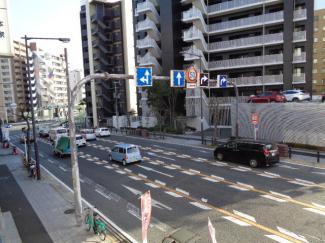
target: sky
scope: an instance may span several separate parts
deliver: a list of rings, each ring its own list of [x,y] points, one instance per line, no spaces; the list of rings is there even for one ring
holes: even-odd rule
[[[315,0],[315,10],[321,9],[325,9],[325,0]]]
[[[69,70],[83,69],[82,48],[81,41],[80,18],[79,14],[80,10],[80,0],[6,0],[9,5],[9,22],[12,39],[23,42],[25,41],[20,38],[26,35],[29,37],[65,38],[70,38],[70,42],[66,44],[56,40],[36,41],[39,47],[45,51],[55,54],[63,54],[65,46],[68,51]]]

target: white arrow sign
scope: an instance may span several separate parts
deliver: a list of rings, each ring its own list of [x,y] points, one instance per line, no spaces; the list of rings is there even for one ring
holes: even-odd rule
[[[225,77],[224,76],[221,80],[222,85],[225,85],[223,84],[227,81]]]
[[[145,83],[148,84],[149,80],[149,78],[148,78],[150,74],[147,69],[145,73],[146,78],[144,77],[143,77],[139,80]]]
[[[202,86],[203,82],[207,80],[208,79],[207,76],[204,75],[201,79],[201,84]],[[203,80],[203,81],[202,82],[202,80]]]
[[[180,73],[179,71],[176,77],[178,81],[178,85],[180,85],[180,80],[182,79],[182,75]]]

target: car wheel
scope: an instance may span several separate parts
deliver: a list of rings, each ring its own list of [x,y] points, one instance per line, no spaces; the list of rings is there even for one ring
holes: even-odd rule
[[[270,103],[276,103],[276,101],[275,100],[271,100]]]
[[[251,100],[251,103],[255,103],[255,101],[253,100]]]
[[[113,160],[111,155],[109,155],[109,161],[112,162]]]
[[[217,153],[216,158],[217,160],[222,161],[224,157],[222,153]]]
[[[127,164],[125,159],[123,159],[122,162],[125,167]]]
[[[251,159],[249,162],[250,166],[254,168],[256,168],[258,165],[258,163],[256,159]]]
[[[100,138],[101,136],[99,133],[98,137]]]
[[[63,156],[62,152],[61,154],[60,152],[59,157],[62,158]]]
[[[294,97],[292,101],[295,102],[299,102],[299,98],[296,97],[295,99]]]

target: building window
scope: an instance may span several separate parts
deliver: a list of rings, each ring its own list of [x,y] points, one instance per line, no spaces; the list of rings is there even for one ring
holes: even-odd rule
[[[317,74],[318,69],[317,71],[317,69],[313,69],[313,74]]]
[[[318,27],[314,27],[314,32],[318,32],[319,28]]]
[[[325,20],[325,15],[323,15],[323,19]]]
[[[316,48],[314,48],[314,53],[318,53],[318,49]],[[323,48],[323,52],[324,50],[325,48]]]
[[[323,41],[325,41],[325,37],[323,37]]]
[[[315,38],[314,39],[315,44],[317,41],[318,43],[318,38],[317,37]]]
[[[322,73],[325,73],[325,69],[322,69]]]
[[[318,21],[319,20],[319,16],[314,16],[314,21]]]
[[[322,90],[322,94],[325,94],[325,90]]]
[[[323,26],[323,31],[325,31],[325,26]]]
[[[316,84],[317,84],[317,80],[313,80],[313,83]]]
[[[325,63],[325,59],[322,59],[322,62]]]
[[[319,62],[318,61],[317,59],[313,59],[313,63],[315,64]]]

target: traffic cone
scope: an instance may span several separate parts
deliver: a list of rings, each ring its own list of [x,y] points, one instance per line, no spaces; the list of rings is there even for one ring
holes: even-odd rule
[[[13,154],[15,155],[19,155],[19,154],[16,147],[13,147]]]

